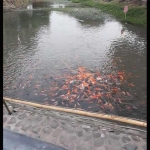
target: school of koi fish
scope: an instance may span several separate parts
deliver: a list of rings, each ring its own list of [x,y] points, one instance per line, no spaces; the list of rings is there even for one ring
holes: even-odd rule
[[[78,74],[74,75],[70,75],[66,76],[66,79],[60,84],[59,80],[52,83],[53,86],[50,89],[50,91],[51,101],[53,105],[60,105],[69,107],[78,108],[82,109],[81,103],[84,102],[88,103],[90,108],[97,106],[102,110],[113,110],[118,104],[122,103],[123,98],[124,99],[132,99],[132,95],[128,92],[123,91],[120,87],[123,84],[127,84],[125,78],[125,73],[123,72],[119,72],[115,75],[110,74],[106,75],[101,75],[101,73],[99,72],[91,72],[87,70],[87,69],[83,67],[79,67],[78,70]],[[127,86],[134,86],[134,85],[130,83],[129,82]],[[117,109],[121,109],[120,107]],[[57,100],[60,99],[61,101]]]

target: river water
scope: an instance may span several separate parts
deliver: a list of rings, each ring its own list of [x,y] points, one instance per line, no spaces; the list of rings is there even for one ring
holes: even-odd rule
[[[146,28],[127,24],[123,24],[110,15],[102,12],[93,8],[84,7],[80,5],[74,5],[69,1],[64,1],[64,3],[45,2],[41,3],[34,3],[27,9],[21,11],[11,12],[7,12],[3,14],[3,49],[3,95],[6,97],[16,98],[45,104],[87,110],[85,111],[101,112],[134,118],[146,120],[146,103],[147,99],[146,94],[146,46],[147,42],[146,35]],[[88,81],[85,76],[86,75],[92,79],[93,81],[91,85],[85,85]],[[70,93],[72,84],[79,89],[78,91]],[[81,86],[91,86],[85,94],[85,87],[79,87]],[[102,95],[99,98],[96,94]],[[82,83],[84,78],[84,85]],[[96,90],[102,90],[97,92]]]

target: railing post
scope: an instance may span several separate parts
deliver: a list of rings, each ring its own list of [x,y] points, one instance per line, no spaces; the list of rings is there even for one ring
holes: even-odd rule
[[[10,116],[12,114],[7,105],[5,101],[6,100],[3,100],[3,104],[4,104]]]

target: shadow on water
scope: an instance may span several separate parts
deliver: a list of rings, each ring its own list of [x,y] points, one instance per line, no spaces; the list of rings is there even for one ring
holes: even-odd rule
[[[88,20],[85,19],[83,20],[79,18],[78,21],[81,25],[83,28],[88,28],[93,27],[91,28],[98,27],[98,28],[102,25],[104,25],[104,20],[103,19],[101,20],[95,21],[87,19]]]
[[[52,11],[37,10],[35,11],[24,11],[9,13],[5,13],[3,22],[4,30],[3,29],[4,40],[3,44],[4,50],[3,60],[4,64],[3,68],[4,70],[4,81],[3,85],[4,91],[4,96],[23,99],[48,104],[56,105],[66,107],[73,107],[78,105],[78,108],[88,110],[89,106],[93,108],[89,111],[102,112],[100,105],[95,101],[91,104],[86,101],[79,101],[75,106],[75,102],[71,103],[63,101],[60,96],[65,95],[65,91],[58,92],[57,90],[51,96],[50,91],[53,86],[56,90],[56,82],[62,87],[68,75],[74,75],[78,73],[79,66],[82,66],[94,73],[98,71],[105,75],[110,74],[114,74],[118,72],[125,72],[126,81],[128,86],[120,85],[121,90],[132,95],[132,99],[122,100],[119,106],[114,104],[114,110],[112,111],[108,109],[103,111],[103,112],[143,119],[146,119],[146,38],[146,29],[137,27],[130,25],[124,25],[112,18],[108,19],[108,14],[100,14],[95,9],[79,8],[75,15],[73,9],[71,13]],[[45,7],[46,4],[42,4],[38,7]],[[93,14],[98,17],[93,20]]]

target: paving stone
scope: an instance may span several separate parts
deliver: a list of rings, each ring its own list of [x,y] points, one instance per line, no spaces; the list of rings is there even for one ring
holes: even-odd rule
[[[71,127],[68,127],[67,131],[70,133],[74,133],[75,132],[75,128]]]
[[[93,150],[92,145],[86,144],[85,149],[86,150],[92,150],[92,148]]]
[[[147,145],[144,145],[142,146],[143,150],[147,150]]]
[[[49,111],[45,111],[45,115],[49,115]]]
[[[73,126],[71,127],[75,127],[74,128],[78,126],[78,125],[74,123],[70,124]]]
[[[103,146],[104,142],[104,139],[96,139],[94,142],[94,146],[97,147],[99,147]]]
[[[49,125],[49,120],[44,120],[42,123],[43,126]]]
[[[114,133],[117,135],[119,135],[121,132],[122,131],[114,130]]]
[[[58,118],[57,120],[54,116],[54,118],[52,118],[53,123],[54,122],[58,122]]]
[[[99,129],[99,127],[97,126],[95,126],[90,129],[93,131],[98,131]]]
[[[22,120],[27,117],[26,113],[20,115],[17,117],[21,120]]]
[[[143,133],[144,134],[140,134],[139,136],[144,139],[147,139],[147,134]]]
[[[84,141],[89,141],[92,137],[88,135],[83,137]]]
[[[77,131],[77,135],[80,137],[84,136],[83,135],[83,132],[81,131]]]
[[[94,148],[94,150],[106,150],[105,146],[103,146],[99,148]]]
[[[112,142],[110,138],[106,138],[105,143],[105,145],[112,145]]]
[[[14,126],[16,127],[20,127],[22,125],[22,121],[20,121]]]
[[[70,133],[74,133],[75,131],[75,129],[73,127],[65,125],[62,125],[62,128],[68,132]]]
[[[12,131],[19,133],[19,129],[15,128],[13,128]]]
[[[66,122],[65,121],[61,121],[62,126],[63,125],[66,125]]]
[[[111,139],[112,141],[112,145],[115,146],[120,147],[121,149],[122,146],[120,142],[119,143],[119,139],[117,140]]]
[[[40,135],[36,135],[35,138],[37,139],[41,139]]]
[[[8,113],[6,109],[3,109],[3,115],[8,115]]]
[[[101,134],[96,132],[93,132],[93,137],[96,138],[100,138],[101,136]]]
[[[57,118],[55,113],[51,112],[50,111],[48,116],[52,117],[53,118]]]
[[[131,129],[127,129],[128,134],[129,133],[132,133],[134,135],[139,135],[143,133],[142,131],[140,134],[140,131]]]
[[[55,121],[51,121],[50,124],[51,127],[55,129],[59,126],[59,123]]]
[[[51,128],[50,127],[47,127],[43,128],[43,131],[45,134],[49,134],[51,130]]]
[[[123,142],[125,143],[130,142],[130,138],[127,136],[123,136],[122,139]]]
[[[114,129],[110,129],[107,131],[111,132],[115,132],[115,130]]]
[[[67,142],[67,137],[65,135],[61,135],[60,139],[60,143],[64,145],[65,147]]]
[[[33,133],[38,134],[40,132],[40,128],[37,126],[33,126],[32,128],[32,132],[35,132]]]
[[[82,126],[83,129],[88,128],[92,128],[90,126],[86,125],[82,125]]]
[[[61,125],[61,127],[63,130],[67,130],[67,126],[65,125]]]
[[[101,135],[101,138],[105,137],[105,134],[103,132]]]
[[[77,145],[76,148],[76,150],[83,150],[84,148],[84,146],[82,145]]]
[[[91,145],[83,144],[83,143],[76,146],[76,150],[92,150],[92,146]]]
[[[76,135],[72,135],[68,138],[72,141],[75,141],[78,137]]]
[[[11,130],[11,126],[5,126],[5,129]]]
[[[91,129],[91,127],[87,125],[82,125],[82,128],[86,131],[90,131]]]
[[[105,145],[108,145],[117,146],[115,145],[120,146],[122,145],[118,142],[119,141],[111,138],[107,138],[105,141]]]
[[[9,120],[8,124],[12,124],[16,123],[16,119],[17,118],[13,117]]]
[[[42,116],[38,116],[34,119],[37,121],[42,121],[43,117],[42,119]]]
[[[87,128],[83,129],[83,130],[87,132],[92,131],[91,128]]]
[[[129,144],[124,145],[125,150],[137,150],[137,145],[131,143],[127,143]]]
[[[22,125],[22,130],[26,131],[27,130],[30,128],[30,125],[26,123],[27,124]]]
[[[71,118],[69,117],[64,117],[63,119],[67,121],[70,121]]]
[[[31,112],[27,112],[26,115],[29,116],[30,116]]]
[[[140,138],[136,136],[131,136],[134,141],[140,141]]]
[[[125,150],[123,148],[116,146],[111,147],[113,146],[111,145],[105,145],[105,149],[108,150]]]
[[[61,134],[62,130],[60,129],[56,129],[53,134],[53,137],[57,137]]]
[[[11,115],[16,116],[17,116],[21,113],[19,112],[15,112]]]
[[[116,140],[120,139],[119,138],[119,136],[110,134],[110,136],[109,134],[110,138],[112,138]]]
[[[75,144],[71,141],[67,143],[69,144],[67,146],[69,150],[74,150],[75,148]]]
[[[4,124],[7,120],[7,117],[3,117],[3,122]]]
[[[105,149],[108,150],[112,150],[112,146],[108,145],[105,145]]]

